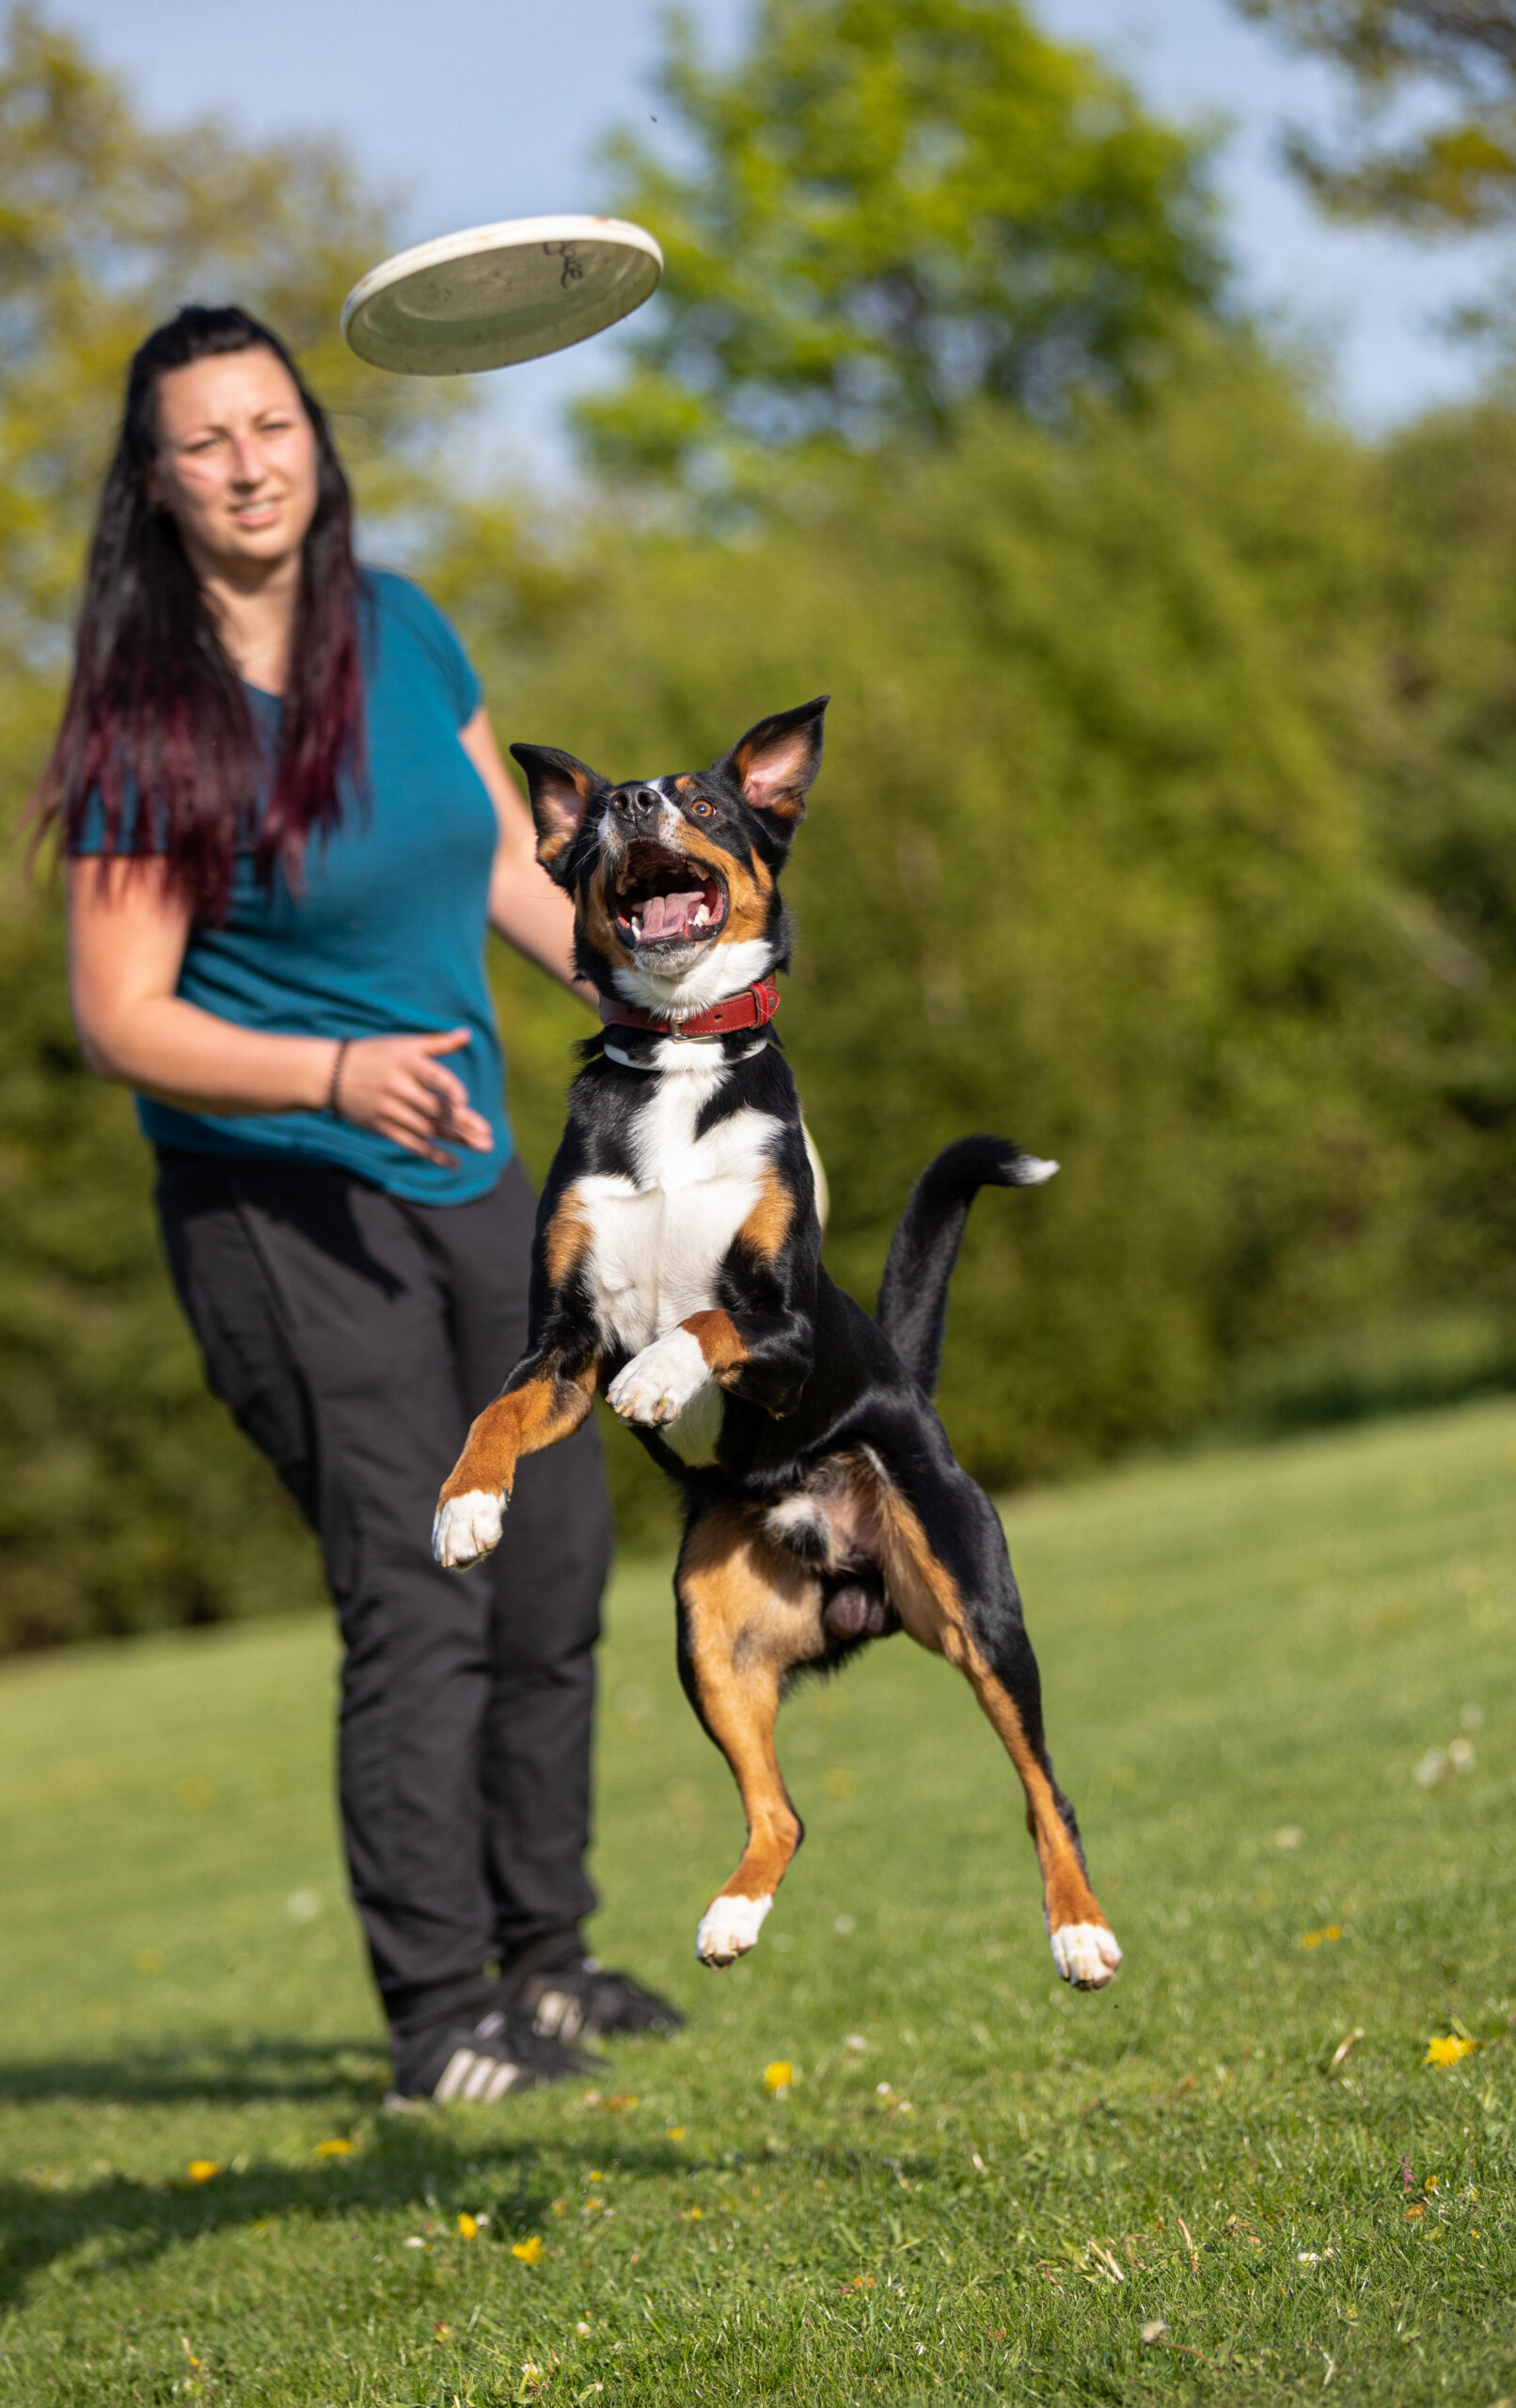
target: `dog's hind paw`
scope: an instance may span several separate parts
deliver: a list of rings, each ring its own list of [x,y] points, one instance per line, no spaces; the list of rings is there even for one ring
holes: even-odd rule
[[[498,1496],[476,1490],[442,1502],[434,1521],[433,1550],[437,1563],[448,1569],[466,1568],[490,1553],[498,1544],[502,1534],[504,1499]]]
[[[1055,1965],[1060,1976],[1080,1989],[1098,1989],[1113,1981],[1123,1956],[1113,1932],[1105,1925],[1086,1923],[1065,1925],[1050,1934],[1050,1942]]]
[[[755,1947],[763,1923],[774,1903],[771,1895],[750,1898],[722,1894],[716,1899],[701,1922],[697,1937],[697,1957],[711,1967],[724,1967]]]

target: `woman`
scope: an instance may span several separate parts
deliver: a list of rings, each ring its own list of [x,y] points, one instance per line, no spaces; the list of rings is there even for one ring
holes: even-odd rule
[[[77,1032],[91,1068],[137,1090],[141,1126],[159,1154],[158,1207],[176,1290],[202,1347],[209,1384],[271,1461],[318,1533],[345,1644],[339,1747],[342,1822],[353,1889],[391,2034],[398,2095],[487,2098],[583,2068],[576,2036],[674,2025],[674,2009],[586,1956],[579,1926],[596,1903],[586,1875],[592,1663],[610,1529],[592,1432],[525,1466],[503,1545],[489,1565],[459,1577],[434,1569],[429,1545],[433,1500],[467,1427],[524,1345],[532,1201],[503,1117],[501,1055],[483,964],[487,925],[571,986],[571,907],[535,864],[529,817],[498,755],[471,667],[447,621],[407,581],[354,564],[348,488],[323,415],[276,336],[238,309],[187,309],[137,351],[89,562],[72,689],[40,797],[70,854],[71,975]]]

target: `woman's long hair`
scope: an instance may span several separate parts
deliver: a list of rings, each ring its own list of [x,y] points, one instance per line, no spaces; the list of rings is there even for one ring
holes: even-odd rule
[[[121,431],[103,492],[77,628],[74,673],[61,727],[35,799],[41,826],[59,826],[65,848],[161,856],[197,920],[224,919],[238,845],[252,847],[260,878],[269,885],[279,868],[295,880],[309,834],[338,823],[340,773],[362,774],[363,682],[358,624],[359,578],[353,554],[350,491],[324,414],[276,335],[241,309],[190,307],[149,336],[131,360]],[[155,410],[158,379],[195,361],[260,347],[269,349],[290,372],[315,436],[318,500],[305,542],[277,759],[271,763],[242,683],[225,650],[173,518],[149,498],[149,479],[158,447]],[[261,817],[255,805],[272,772],[271,791]]]

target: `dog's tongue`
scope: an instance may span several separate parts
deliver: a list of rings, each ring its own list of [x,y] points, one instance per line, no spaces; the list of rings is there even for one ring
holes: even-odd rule
[[[652,895],[644,907],[641,921],[642,941],[664,939],[687,933],[691,916],[703,901],[703,890]]]

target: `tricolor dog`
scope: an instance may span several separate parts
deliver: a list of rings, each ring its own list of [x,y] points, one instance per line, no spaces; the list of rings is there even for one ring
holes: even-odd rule
[[[679,1667],[691,1703],[735,1775],[750,1833],[739,1865],[700,1923],[698,1955],[718,1967],[752,1949],[802,1832],[774,1751],[778,1707],[797,1671],[833,1669],[871,1639],[899,1629],[962,1670],[1019,1773],[1042,1875],[1046,1924],[1059,1974],[1082,1988],[1109,1983],[1121,1954],[1089,1885],[1073,1810],[1057,1786],[1044,1742],[1039,1680],[1000,1524],[987,1497],[958,1465],[931,1402],[950,1275],[976,1188],[1037,1184],[1056,1168],[995,1138],[972,1137],[946,1149],[919,1180],[895,1232],[874,1320],[827,1276],[796,1087],[768,1029],[792,937],[777,882],[821,758],[824,699],[761,721],[707,771],[614,784],[562,751],[512,746],[528,780],[543,866],[575,899],[578,966],[599,991],[604,1027],[573,1085],[567,1129],[542,1197],[535,1242],[529,1351],[478,1420],[441,1494],[434,1543],[442,1564],[466,1566],[497,1543],[518,1459],[572,1433],[599,1391],[685,1490],[688,1515],[676,1573]]]

